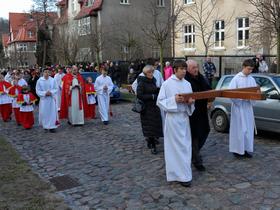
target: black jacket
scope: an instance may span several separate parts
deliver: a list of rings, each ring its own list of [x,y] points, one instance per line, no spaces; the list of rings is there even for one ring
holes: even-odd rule
[[[162,123],[160,109],[157,107],[156,102],[159,91],[159,90],[156,85],[156,81],[155,78],[151,79],[147,78],[148,77],[139,76],[137,80],[138,85],[137,88],[137,97],[144,102],[145,106],[145,108],[144,112],[140,115],[143,134],[146,137],[161,137],[163,136],[162,129]]]

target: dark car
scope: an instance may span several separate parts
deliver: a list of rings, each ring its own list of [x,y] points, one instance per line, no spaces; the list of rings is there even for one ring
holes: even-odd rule
[[[257,101],[253,107],[254,111],[256,126],[258,129],[280,133],[280,75],[272,74],[252,74],[252,75],[261,89],[262,93],[266,94],[267,99],[263,101]],[[225,98],[216,98],[213,103],[213,107],[210,113],[210,115],[214,129],[219,132],[224,132],[228,131],[230,123],[231,99]],[[221,78],[216,86],[216,90],[223,89],[227,89],[234,75],[226,75]]]
[[[113,101],[119,101],[120,99],[121,93],[120,95],[120,90],[118,86],[114,84],[113,90],[112,91],[110,95],[110,100]],[[100,76],[100,73],[94,72],[81,72],[81,74],[85,81],[87,77],[91,77],[93,81],[93,83],[94,83],[97,77]]]

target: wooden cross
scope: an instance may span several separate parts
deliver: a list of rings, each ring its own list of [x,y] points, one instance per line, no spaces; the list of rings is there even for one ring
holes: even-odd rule
[[[262,94],[260,90],[260,87],[250,87],[246,88],[229,89],[219,90],[213,90],[198,92],[196,92],[188,94],[179,94],[184,97],[185,102],[187,102],[189,99],[190,98],[197,100],[202,99],[213,99],[217,97],[230,98],[240,99],[251,100],[266,100],[266,98],[265,94]]]

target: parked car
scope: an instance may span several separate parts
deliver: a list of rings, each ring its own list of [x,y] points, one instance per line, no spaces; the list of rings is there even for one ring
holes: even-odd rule
[[[120,90],[118,86],[114,84],[113,90],[112,91],[110,95],[110,100],[113,101],[119,101],[120,99],[121,93],[120,95]],[[84,80],[86,80],[87,77],[91,77],[93,81],[93,83],[94,83],[96,79],[100,74],[101,73],[93,72],[81,72],[81,74]]]
[[[275,132],[280,133],[280,75],[272,74],[252,74],[252,75],[261,89],[262,93],[266,94],[267,99],[263,101],[257,101],[253,108],[254,110],[255,120],[257,129]],[[231,103],[231,99],[218,97],[213,101],[213,107],[210,112],[211,121],[215,130],[219,132],[227,132],[229,128],[230,122]],[[224,89],[228,88],[230,82],[235,75],[224,75],[219,81],[216,87],[216,90]]]

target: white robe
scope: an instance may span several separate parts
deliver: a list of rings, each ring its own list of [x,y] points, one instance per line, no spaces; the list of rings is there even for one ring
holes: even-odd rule
[[[254,134],[254,129],[255,121],[254,123],[253,103],[255,102],[248,100],[236,99],[232,99],[231,114],[230,130],[229,141],[229,151],[243,155],[245,151],[249,152],[253,152]],[[229,85],[229,89],[252,87],[258,86],[252,76],[247,76],[240,72],[233,78]]]
[[[34,109],[33,105],[26,105],[27,106],[20,105],[20,112],[33,112],[34,110]],[[24,101],[22,102],[26,102],[28,104],[30,103],[30,98],[29,94],[23,94],[23,99]]]
[[[36,88],[36,92],[39,97],[40,97],[39,110],[39,125],[42,125],[44,129],[53,129],[57,128],[56,122],[58,121],[58,114],[56,96],[58,89],[57,85],[55,81],[52,77],[50,77],[46,80],[43,76],[37,81]],[[50,96],[46,96],[47,91],[49,91],[53,94]]]
[[[8,92],[8,88],[7,90],[6,88],[3,84],[4,93],[0,94],[0,102],[1,106],[3,104],[8,104],[12,103],[12,99],[8,94],[9,90]]]
[[[98,104],[98,108],[101,118],[102,121],[109,121],[109,115],[110,97],[110,93],[112,92],[114,85],[110,77],[109,76],[103,77],[105,76],[101,75],[97,77],[94,85],[97,95]],[[103,89],[104,85],[108,87],[108,90],[105,92]]]
[[[160,90],[157,101],[157,105],[166,112],[164,127],[164,151],[166,165],[166,169],[167,181],[172,181],[187,182],[192,180],[191,160],[192,156],[191,133],[189,120],[189,116],[191,116],[195,108],[194,104],[190,105],[185,104],[176,102],[175,97],[176,94],[185,93],[192,93],[192,89],[190,83],[184,79],[180,80],[175,76],[177,75],[173,75],[164,82]]]
[[[23,86],[28,86],[28,83],[22,78],[18,81],[18,85],[22,87]]]
[[[58,111],[60,111],[61,104],[61,100],[62,86],[62,78],[63,78],[65,74],[63,72],[62,74],[58,73],[56,74],[55,74],[54,78],[57,84],[58,88],[57,95],[56,94],[57,98],[57,101]]]
[[[81,88],[74,87],[80,84],[79,83],[78,79],[74,78],[73,78],[72,82],[71,91],[71,106],[69,106],[68,111],[68,118],[69,122],[73,125],[83,125],[84,123],[84,111],[82,107],[82,109],[80,109],[79,102],[79,96],[81,93]],[[83,103],[82,106],[83,107]],[[82,95],[81,96],[82,98]]]

